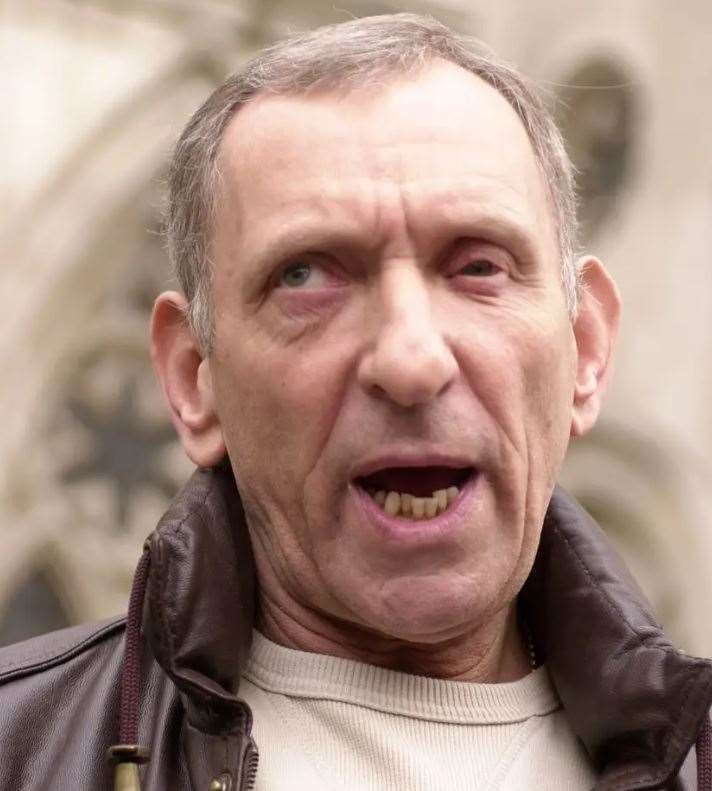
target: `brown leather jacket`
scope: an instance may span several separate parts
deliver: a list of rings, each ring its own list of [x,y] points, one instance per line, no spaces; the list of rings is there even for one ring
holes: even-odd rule
[[[107,748],[117,742],[121,709],[121,730],[150,749],[150,761],[140,768],[142,789],[245,791],[254,784],[258,752],[250,736],[251,714],[239,698],[236,680],[249,648],[254,611],[255,590],[251,552],[239,498],[230,472],[217,469],[197,471],[150,537],[130,606],[129,627],[124,618],[54,633],[0,650],[0,790],[13,791],[44,789],[96,790],[113,788],[113,771],[106,761]],[[538,654],[544,657],[573,729],[586,747],[600,776],[595,789],[711,789],[712,782],[706,777],[710,703],[712,699],[712,662],[684,655],[672,647],[656,624],[642,595],[599,528],[567,495],[557,490],[550,505],[535,566],[520,599],[534,634]],[[141,661],[140,690],[131,651],[135,648]],[[697,739],[701,779],[697,777],[694,744]]]

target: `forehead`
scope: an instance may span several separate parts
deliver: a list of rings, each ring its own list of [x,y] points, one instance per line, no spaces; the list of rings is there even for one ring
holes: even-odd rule
[[[390,221],[405,220],[424,233],[441,215],[482,212],[515,222],[526,234],[551,237],[551,213],[545,185],[526,131],[512,107],[496,90],[476,76],[451,63],[436,60],[414,75],[400,75],[347,91],[259,97],[239,111],[224,134],[220,160],[230,225],[248,233],[258,223],[281,227],[301,216],[317,215],[323,220],[367,224],[386,234]]]

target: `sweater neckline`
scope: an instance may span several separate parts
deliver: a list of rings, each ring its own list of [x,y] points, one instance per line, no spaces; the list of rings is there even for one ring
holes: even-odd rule
[[[487,684],[447,680],[414,675],[379,667],[358,661],[300,651],[280,646],[254,630],[251,654],[242,676],[264,691],[296,698],[333,701],[418,719],[457,724],[503,724],[523,721],[532,717],[549,714],[561,706],[545,666],[539,667],[523,678],[513,682]]]

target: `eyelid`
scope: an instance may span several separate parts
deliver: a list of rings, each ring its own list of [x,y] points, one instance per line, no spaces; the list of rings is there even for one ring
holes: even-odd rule
[[[473,262],[479,260],[487,261],[503,272],[512,273],[515,265],[513,256],[505,249],[494,243],[482,240],[467,240],[457,245],[452,255],[448,256],[449,260],[447,268],[449,275],[455,275],[464,267]]]
[[[296,254],[285,259],[274,268],[271,279],[274,283],[278,283],[280,280],[289,269],[300,265],[316,266],[319,262],[314,260],[314,256],[308,252]]]
[[[280,287],[280,282],[285,273],[291,268],[301,265],[305,265],[321,271],[326,277],[335,282],[341,280],[338,273],[340,267],[338,261],[329,255],[322,253],[309,251],[305,251],[291,256],[275,268],[274,272],[270,279],[271,288],[276,288]]]

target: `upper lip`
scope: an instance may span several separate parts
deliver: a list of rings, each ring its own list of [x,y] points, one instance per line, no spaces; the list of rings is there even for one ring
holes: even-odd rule
[[[382,470],[390,468],[445,467],[460,469],[476,466],[474,460],[462,455],[454,455],[446,452],[414,450],[406,452],[382,452],[377,456],[370,457],[354,465],[350,476],[351,480],[366,477]]]

